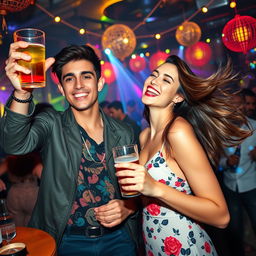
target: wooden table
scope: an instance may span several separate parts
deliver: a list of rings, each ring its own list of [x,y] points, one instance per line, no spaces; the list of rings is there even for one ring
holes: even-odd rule
[[[16,238],[12,239],[11,243],[17,242],[21,242],[26,244],[26,247],[28,252],[28,256],[55,256],[57,255],[56,250],[56,245],[55,241],[52,236],[45,232],[41,230],[33,228],[25,227],[16,227]]]

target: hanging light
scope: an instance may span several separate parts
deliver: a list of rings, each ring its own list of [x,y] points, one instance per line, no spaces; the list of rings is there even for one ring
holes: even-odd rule
[[[145,69],[146,67],[146,61],[143,57],[139,56],[135,56],[135,58],[131,58],[129,62],[129,66],[131,70],[135,72],[139,72]]]
[[[212,51],[210,46],[209,45],[209,44],[202,42],[201,43],[200,41],[195,44],[187,48],[185,52],[185,56],[188,63],[193,65],[196,66],[201,67],[207,64],[210,60],[212,55]]]
[[[256,45],[256,19],[250,16],[243,16],[237,15],[225,25],[222,34],[222,40],[225,46],[230,50],[236,52],[240,52],[247,53],[247,51],[255,47]]]
[[[199,26],[194,22],[185,22],[177,28],[175,36],[178,43],[184,46],[190,46],[194,44],[200,40],[201,34],[201,30]]]
[[[109,48],[113,53],[116,57],[123,61],[123,60],[133,52],[136,46],[136,37],[134,33],[128,26],[121,24],[116,24],[107,28],[103,34],[102,39],[102,43],[103,49]]]

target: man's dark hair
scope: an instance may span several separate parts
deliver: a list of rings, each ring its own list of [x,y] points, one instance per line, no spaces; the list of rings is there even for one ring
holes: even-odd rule
[[[63,66],[71,61],[83,60],[87,60],[93,64],[97,79],[98,81],[101,75],[101,67],[100,60],[91,47],[86,45],[79,46],[77,45],[72,45],[62,49],[55,57],[55,62],[52,67],[52,71],[56,74],[61,83],[62,69]]]
[[[111,102],[108,106],[109,110],[111,108],[113,108],[117,110],[121,109],[123,113],[124,111],[123,106],[121,102],[119,101],[115,101]]]

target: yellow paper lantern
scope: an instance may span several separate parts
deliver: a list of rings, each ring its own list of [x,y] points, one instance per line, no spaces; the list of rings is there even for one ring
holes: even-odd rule
[[[102,40],[102,45],[104,49],[109,48],[113,53],[116,57],[123,61],[127,56],[131,55],[134,50],[136,46],[136,37],[134,33],[128,26],[121,24],[115,24],[106,29],[107,30],[103,33]]]
[[[190,46],[194,44],[200,40],[201,36],[201,30],[199,26],[196,23],[192,22],[185,22],[177,28],[175,38],[176,36],[176,39],[181,45],[186,46]]]

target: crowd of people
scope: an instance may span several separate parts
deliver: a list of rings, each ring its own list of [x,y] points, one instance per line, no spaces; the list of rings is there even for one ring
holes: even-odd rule
[[[0,145],[7,156],[0,169],[1,174],[8,173],[11,184],[7,196],[11,198],[8,204],[11,214],[21,216],[15,207],[21,209],[20,203],[24,197],[20,189],[29,188],[33,197],[27,207],[29,213],[22,220],[15,218],[17,225],[26,225],[44,230],[53,236],[56,241],[59,256],[72,255],[154,255],[222,255],[222,244],[203,228],[204,225],[222,229],[230,235],[232,246],[225,241],[226,249],[225,256],[244,255],[243,218],[242,204],[244,206],[251,220],[253,228],[256,234],[255,206],[256,190],[256,143],[254,131],[256,127],[255,114],[256,95],[248,89],[235,91],[229,88],[236,78],[230,61],[208,78],[197,77],[185,62],[177,56],[171,55],[149,75],[144,84],[141,102],[145,105],[144,116],[138,111],[134,100],[127,101],[127,112],[120,101],[98,103],[98,93],[104,86],[104,79],[101,75],[101,67],[99,59],[91,47],[73,45],[63,48],[57,55],[46,60],[46,71],[50,66],[59,79],[58,89],[70,105],[63,113],[46,104],[39,108],[34,105],[32,91],[21,88],[17,72],[31,72],[17,63],[18,59],[29,60],[29,56],[25,53],[18,52],[17,48],[25,48],[29,45],[24,42],[16,42],[11,45],[9,57],[6,63],[6,73],[14,88],[13,92],[6,104],[4,114],[0,121]],[[135,143],[140,147],[139,163],[124,163],[114,164],[112,147]],[[127,191],[139,191],[141,196],[126,199],[121,196],[120,188],[124,184]],[[0,187],[3,191],[7,189],[7,183],[1,180]],[[123,169],[116,173],[114,168]]]

